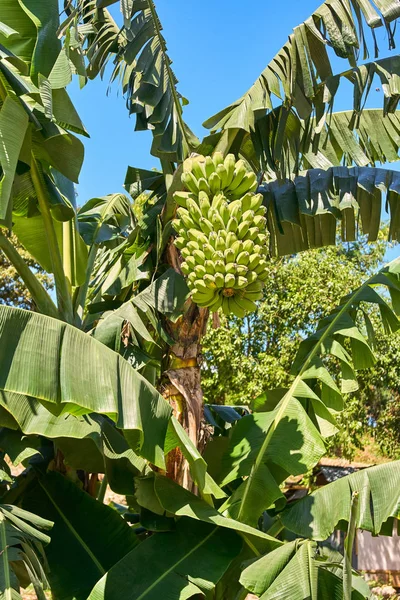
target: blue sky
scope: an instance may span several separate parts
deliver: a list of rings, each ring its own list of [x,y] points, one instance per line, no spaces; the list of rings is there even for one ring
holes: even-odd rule
[[[282,1],[254,0],[246,4],[237,0],[204,0],[197,2],[190,0],[156,0],[174,70],[179,80],[179,90],[191,102],[185,109],[185,120],[200,138],[207,133],[202,127],[203,121],[238,98],[248,89],[270,60],[285,42],[293,27],[304,21],[320,5],[320,0],[286,0]],[[80,205],[90,198],[122,190],[122,186],[128,165],[147,168],[158,167],[158,160],[150,155],[151,134],[147,132],[134,132],[134,118],[129,118],[118,84],[114,84],[107,96],[108,79],[106,75],[104,82],[98,80],[91,82],[81,91],[74,81],[69,91],[81,117],[91,136],[90,140],[85,140],[86,155],[78,189],[78,201]],[[352,107],[351,85],[341,91],[335,105],[336,111]],[[382,107],[382,94],[372,91],[369,106]],[[388,55],[384,28],[378,34],[382,55]],[[348,68],[346,61],[336,59],[337,73]],[[119,4],[112,6],[113,15],[120,23]]]

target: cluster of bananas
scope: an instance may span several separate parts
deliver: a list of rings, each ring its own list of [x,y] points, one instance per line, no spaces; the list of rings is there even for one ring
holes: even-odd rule
[[[262,289],[267,276],[268,239],[266,233],[265,208],[262,204],[262,194],[256,194],[257,180],[254,172],[248,172],[242,159],[236,162],[234,155],[230,154],[225,159],[221,153],[215,153],[212,158],[200,156],[185,161],[182,181],[187,191],[175,192],[174,199],[179,206],[174,224],[178,236],[175,241],[184,259],[181,268],[188,281],[194,303],[214,311],[222,308],[223,312],[241,317],[257,308],[255,302],[262,298]]]

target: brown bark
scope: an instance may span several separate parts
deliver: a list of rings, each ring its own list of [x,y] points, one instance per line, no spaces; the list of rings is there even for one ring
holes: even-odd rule
[[[185,306],[184,314],[178,321],[174,322],[168,320],[165,325],[169,335],[173,338],[174,343],[169,349],[167,360],[167,368],[163,375],[162,388],[162,393],[172,406],[174,415],[187,432],[194,445],[201,451],[204,444],[203,411],[203,394],[201,384],[201,339],[205,335],[209,313],[208,309],[201,309],[189,299]],[[167,456],[167,475],[188,489],[193,488],[186,462],[180,450],[176,449]],[[166,254],[167,262],[180,273],[180,258],[177,250],[171,243]]]

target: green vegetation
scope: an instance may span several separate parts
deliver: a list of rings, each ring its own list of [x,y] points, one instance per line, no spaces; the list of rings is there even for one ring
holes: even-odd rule
[[[399,126],[396,58],[380,59],[358,68],[361,47],[367,56],[367,31],[384,23],[392,46],[400,4],[393,0],[326,2],[300,26],[243,97],[205,122],[212,133],[200,142],[183,120],[184,98],[180,95],[153,0],[121,0],[122,22],[115,23],[107,8],[118,0],[78,0],[65,3],[60,24],[58,1],[2,0],[0,7],[0,249],[28,291],[35,311],[14,307],[18,287],[0,308],[0,547],[0,594],[5,600],[20,599],[20,588],[32,584],[39,600],[48,586],[55,600],[185,600],[201,596],[216,600],[242,600],[251,592],[265,600],[288,597],[292,600],[370,598],[369,586],[351,569],[350,559],[356,528],[390,536],[399,513],[400,460],[346,477],[288,505],[283,488],[288,477],[307,474],[324,455],[346,419],[360,409],[360,398],[368,396],[369,407],[385,407],[375,429],[398,414],[386,400],[397,381],[394,338],[400,327],[400,259],[381,267],[382,242],[367,250],[366,241],[356,243],[360,231],[373,243],[379,236],[382,200],[389,206],[388,237],[399,240],[399,173],[374,166],[399,159]],[[87,85],[112,65],[112,81],[120,81],[138,129],[152,130],[152,155],[160,160],[160,171],[128,167],[124,185],[127,193],[87,199],[78,211],[74,188],[82,166],[85,129],[65,89],[76,74]],[[206,396],[210,404],[228,400],[251,405],[252,412],[240,418],[230,412],[231,429],[206,427],[201,375],[202,343],[208,324],[228,317],[235,339],[224,328],[210,333],[207,342]],[[333,99],[344,77],[354,86],[354,111],[333,113]],[[375,74],[381,78],[385,94],[384,109],[361,110]],[[339,527],[347,532],[344,558],[317,545]],[[126,498],[126,505],[111,507],[103,503],[106,485]],[[349,62],[344,72],[333,77],[330,51]],[[381,447],[397,453],[395,429]],[[361,389],[356,408],[345,407],[350,395]],[[54,296],[36,266],[54,281]],[[338,233],[347,246],[333,249]],[[318,253],[298,254],[311,248],[325,248]],[[192,231],[202,235],[204,253]],[[26,466],[22,475],[9,467]]]

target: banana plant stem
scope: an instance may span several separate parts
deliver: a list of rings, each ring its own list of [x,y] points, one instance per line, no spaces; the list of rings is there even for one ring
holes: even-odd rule
[[[29,291],[40,313],[51,317],[58,318],[58,312],[56,307],[50,296],[9,240],[0,230],[0,248],[14,267]]]
[[[64,272],[63,263],[56,235],[52,216],[49,207],[47,193],[43,179],[38,167],[35,159],[32,154],[31,167],[31,176],[37,196],[39,206],[42,216],[46,233],[49,251],[55,280],[58,308],[60,317],[69,323],[73,323],[73,312],[72,301],[69,284]]]

